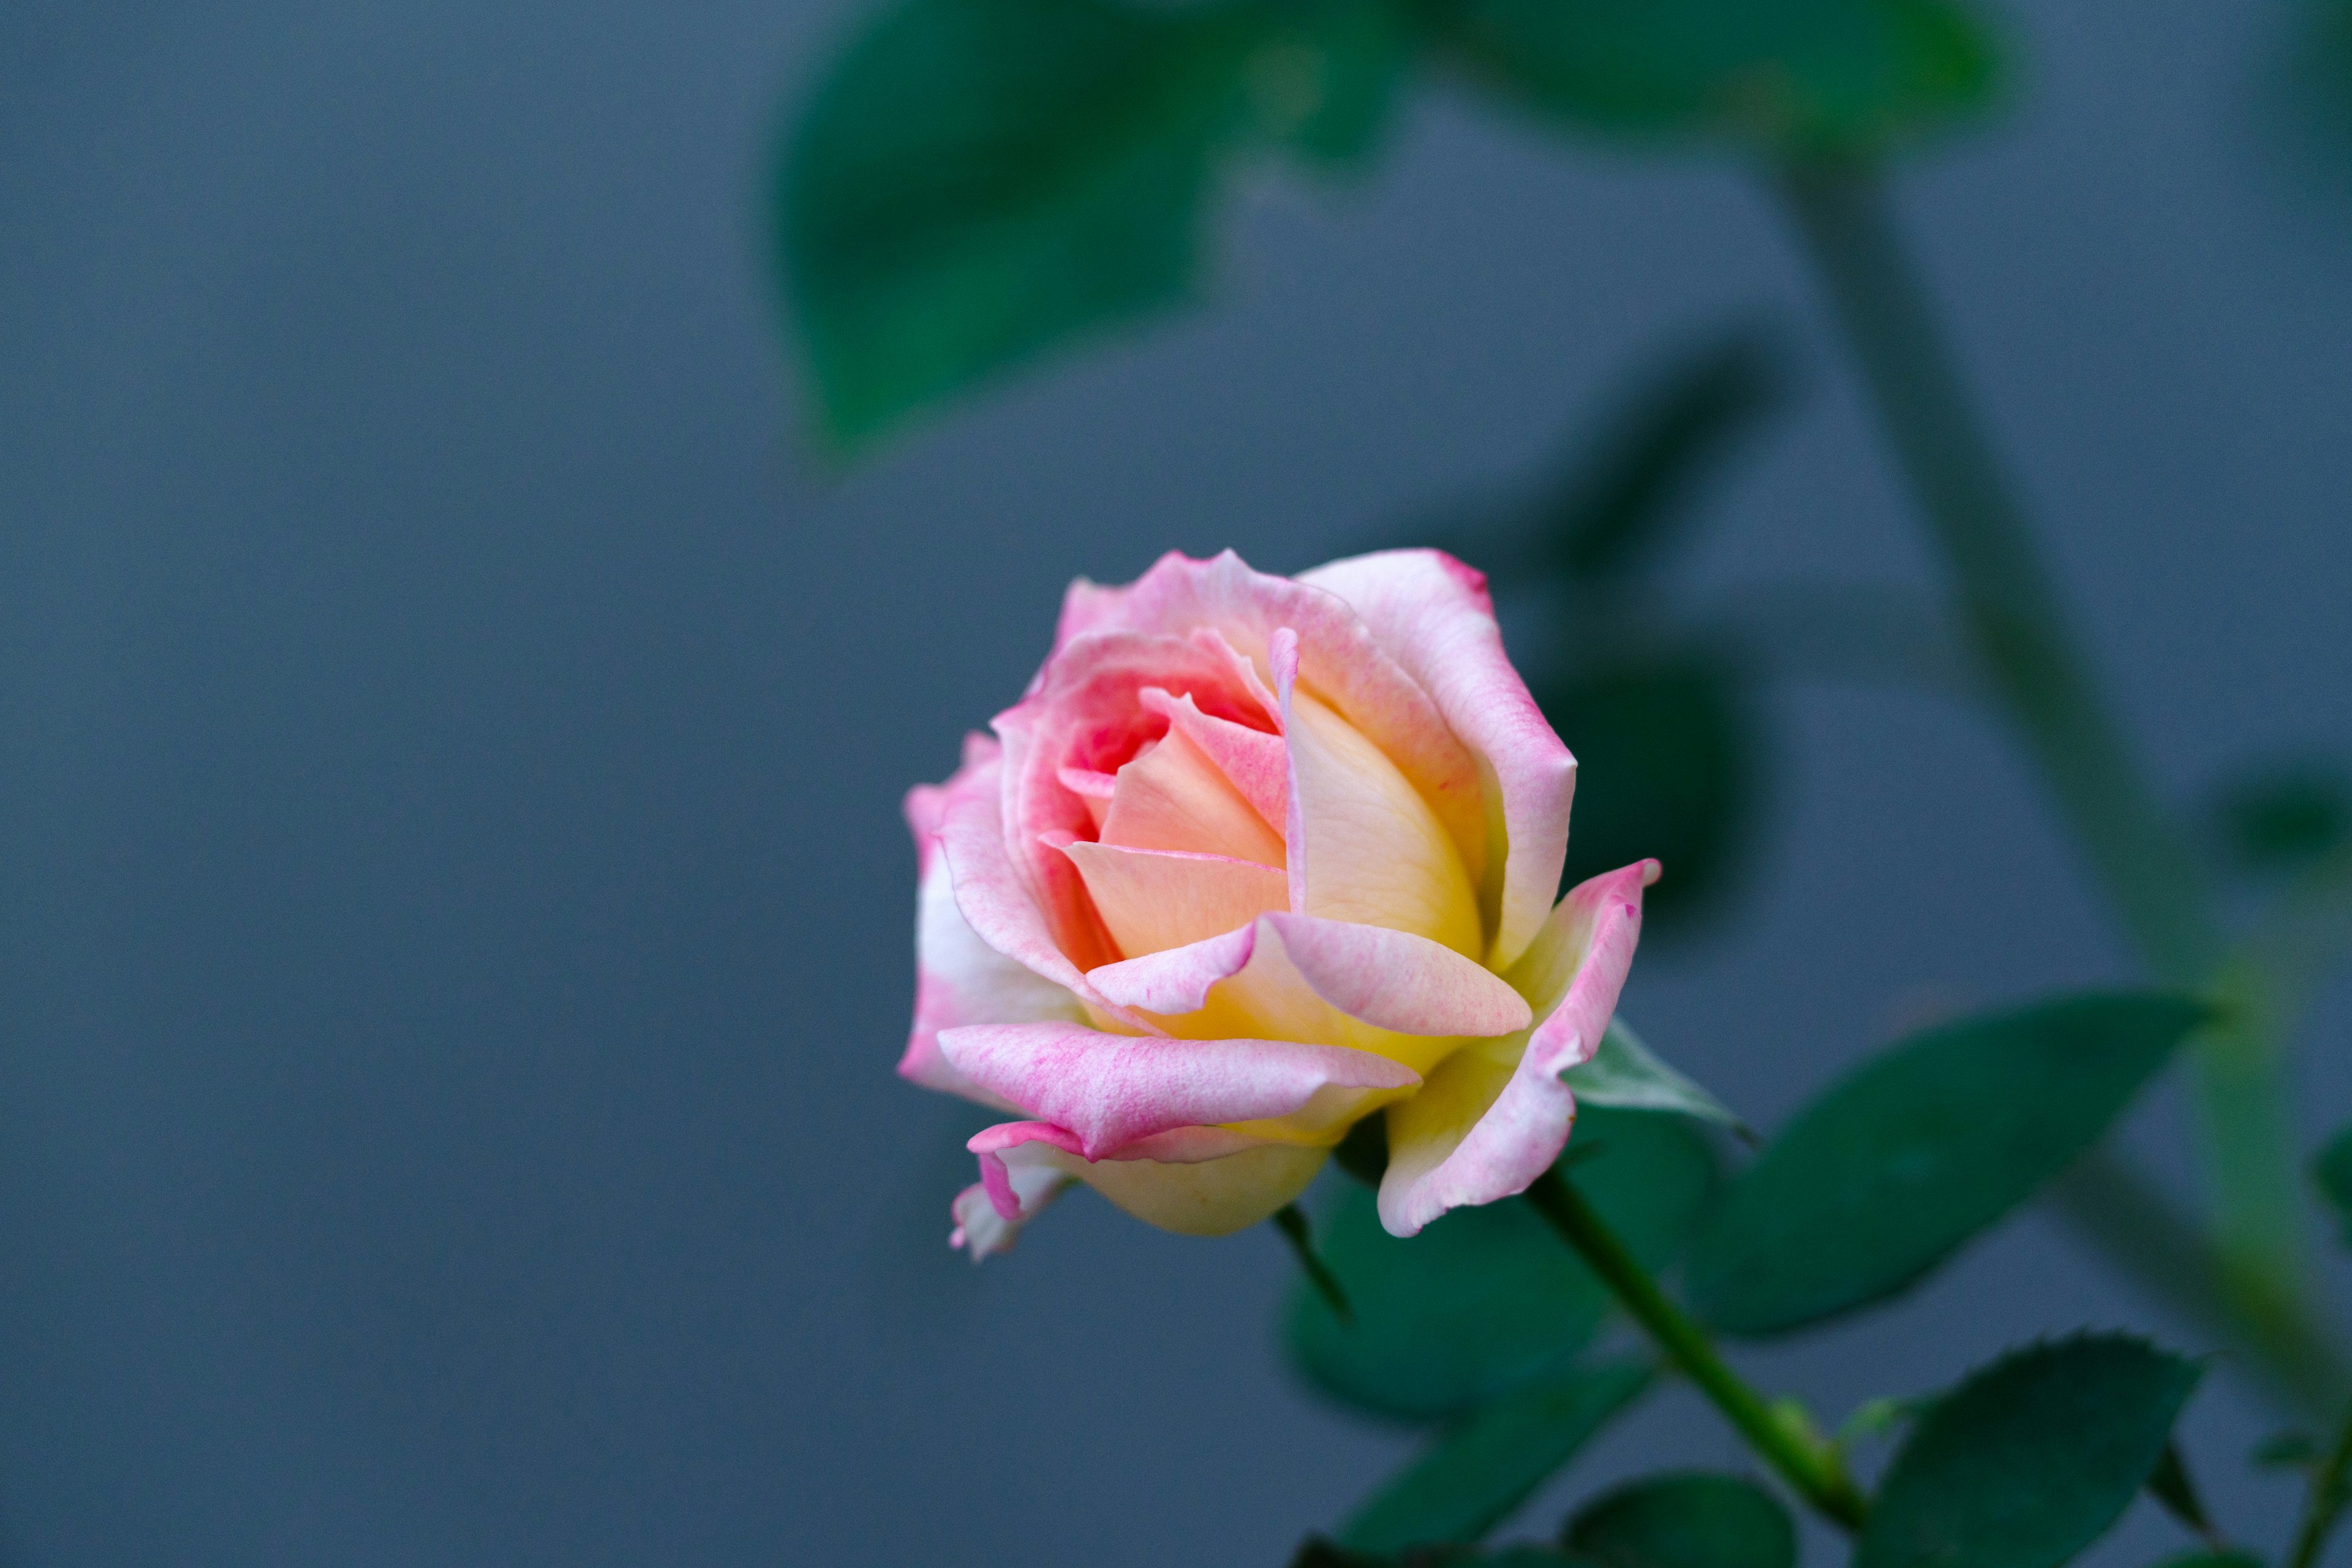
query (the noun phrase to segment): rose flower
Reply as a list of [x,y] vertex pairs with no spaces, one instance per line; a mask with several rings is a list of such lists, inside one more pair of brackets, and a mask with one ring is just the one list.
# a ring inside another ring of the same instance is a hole
[[910,791],[906,811],[921,855],[918,994],[902,1076],[1001,1110],[1011,1118],[971,1139],[982,1179],[954,1199],[955,1241],[985,1257],[1075,1178],[1149,1223],[1185,1234],[1223,1235],[1265,1218],[1300,1193],[1358,1119],[1384,1114],[1390,1158],[1377,1206],[1389,1231],[1408,1237],[1447,1210],[1519,1194],[1560,1154],[1576,1110],[1559,1074],[1591,1056],[1609,1022],[1633,953],[1651,861],[1591,879],[1552,905],[1563,868],[1575,764],[1506,657],[1482,576],[1444,553],[1413,550],[1342,560],[1290,579],[1257,574],[1230,552],[1205,563],[1170,554],[1129,587],[1071,586],[1049,658],[1022,700],[966,742],[963,765],[947,784]]

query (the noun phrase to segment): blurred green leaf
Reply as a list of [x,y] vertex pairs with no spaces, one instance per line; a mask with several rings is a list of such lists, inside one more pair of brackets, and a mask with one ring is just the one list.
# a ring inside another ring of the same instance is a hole
[[2306,758],[2274,764],[2238,778],[2217,791],[2210,809],[2217,836],[2235,863],[2255,872],[2292,871],[2306,867],[2352,838],[2352,782],[2338,765],[2324,759]]
[[2320,1461],[2326,1450],[2316,1436],[2303,1431],[2286,1431],[2272,1435],[2255,1446],[2249,1458],[2253,1467],[2260,1469],[2307,1469]]
[[1777,155],[1856,154],[1883,148],[1981,110],[1990,100],[1998,66],[1993,40],[1973,12],[1939,0],[1454,0],[1440,10],[1443,40],[1475,78],[1512,100],[1577,127],[1643,136],[1705,139]]
[[2157,1568],[2268,1568],[2262,1559],[2251,1552],[2242,1550],[2219,1551],[2200,1550],[2179,1554],[2162,1561]]
[[1648,373],[1526,520],[1539,541],[1533,553],[1538,561],[1586,581],[1612,580],[1654,564],[1693,510],[1704,487],[1769,414],[1778,411],[1789,398],[1788,373],[1774,339],[1753,327],[1742,327],[1685,352]]
[[1793,1522],[1779,1500],[1751,1481],[1729,1475],[1686,1473],[1636,1480],[1609,1492],[1580,1508],[1564,1526],[1563,1543],[1570,1553],[1607,1568],[1794,1568],[1797,1544]]
[[1237,0],[1210,6],[1148,7],[1101,0],[909,0],[870,25],[821,84],[788,146],[779,178],[782,257],[828,433],[845,448],[872,437],[912,410],[1072,337],[1178,301],[1194,288],[1208,203],[1229,163],[1272,145],[1325,160],[1350,158],[1368,146],[1409,54],[1402,25],[1386,0]]
[[1389,1157],[1385,1116],[1365,1116],[1354,1123],[1333,1152],[1333,1162],[1348,1175],[1367,1186],[1377,1188],[1385,1173]]
[[2027,1197],[2088,1148],[2207,1013],[2198,1003],[2165,995],[2095,994],[1963,1021],[1913,1036],[1845,1077],[1801,1112],[1731,1190],[1694,1244],[1687,1289],[1702,1313],[1728,1332],[1759,1335],[1797,1329],[1895,1293]]
[[2211,1543],[2219,1542],[2219,1533],[2204,1504],[2185,1459],[2176,1443],[2168,1440],[2145,1484],[2147,1490],[2177,1521]]
[[1433,516],[1420,516],[1367,543],[1374,548],[1435,544],[1479,566],[1499,595],[1533,586],[1570,586],[1589,599],[1593,591],[1614,592],[1654,571],[1683,536],[1715,479],[1769,416],[1790,401],[1792,378],[1779,331],[1745,322],[1650,351],[1604,394],[1597,417],[1573,433],[1561,457],[1533,481],[1507,497],[1483,499]]
[[1654,1371],[1646,1363],[1605,1362],[1513,1390],[1476,1408],[1441,1431],[1425,1448],[1360,1505],[1339,1532],[1339,1544],[1359,1551],[1393,1551],[1417,1544],[1477,1542],[1515,1510],[1650,1384]]
[[1721,1125],[1745,1136],[1750,1135],[1747,1124],[1700,1086],[1659,1059],[1621,1017],[1611,1022],[1593,1057],[1560,1075],[1580,1105],[1677,1113]]
[[1752,826],[1761,795],[1761,745],[1734,672],[1720,660],[1693,655],[1638,664],[1631,663],[1534,682],[1534,693],[1548,720],[1577,755],[1580,766],[1564,885],[1647,858],[1660,859],[1664,875],[1645,899],[1645,921],[1653,932],[1700,913],[1734,882],[1739,850]]
[[[1294,1288],[1285,1311],[1285,1344],[1292,1363],[1314,1387],[1356,1408],[1413,1422],[1444,1419],[1538,1377],[1564,1373],[1610,1309],[1608,1293],[1528,1205],[1507,1203],[1454,1210],[1408,1241],[1391,1237],[1381,1227],[1372,1192],[1351,1185],[1320,1229],[1321,1254],[1354,1308],[1354,1323],[1343,1323],[1311,1289]],[[1596,1109],[1580,1115],[1571,1148],[1590,1152],[1579,1169],[1579,1184],[1649,1267],[1661,1267],[1675,1255],[1715,1189],[1714,1157],[1697,1134],[1679,1119]]]
[[2336,1213],[2347,1246],[2352,1246],[2352,1125],[2337,1131],[2313,1163],[2313,1174],[2315,1182]]
[[1923,1415],[1884,1478],[1853,1559],[1856,1568],[2048,1568],[2064,1562],[2102,1534],[2130,1503],[2153,1469],[2201,1369],[2125,1334],[2086,1334],[2011,1353],[1971,1376]]

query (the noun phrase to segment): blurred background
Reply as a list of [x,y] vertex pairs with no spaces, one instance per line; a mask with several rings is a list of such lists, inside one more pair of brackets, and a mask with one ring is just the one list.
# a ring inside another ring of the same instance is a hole
[[[0,1563],[1271,1565],[1347,1508],[1412,1439],[1321,1407],[1282,1370],[1272,1319],[1294,1269],[1269,1228],[1215,1244],[1157,1234],[1080,1194],[982,1270],[947,1251],[947,1199],[969,1177],[957,1110],[891,1077],[910,1001],[913,859],[898,805],[1027,680],[1068,577],[1129,578],[1171,546],[1295,571],[1529,482],[1667,355],[1732,322],[1774,333],[1790,390],[1708,488],[1673,595],[1789,580],[1926,584],[1913,517],[1781,223],[1737,167],[1562,144],[1445,95],[1420,98],[1360,180],[1253,183],[1221,243],[1215,305],[947,412],[846,470],[813,447],[775,290],[765,211],[774,139],[861,13],[839,4],[13,4],[0,36]],[[1905,169],[1897,198],[2090,642],[2168,792],[2188,800],[2248,757],[2352,749],[2352,206],[2294,102],[2301,13],[2281,4],[2007,6],[2019,71],[2000,118]],[[1925,1016],[2134,973],[2013,755],[1975,712],[1883,685],[1797,681],[1761,689],[1762,805],[1726,896],[1644,951],[1625,1005],[1655,1046],[1768,1129],[1840,1066]],[[1859,1328],[1740,1358],[1827,1410],[1930,1385],[2043,1328],[2132,1323],[2200,1349],[2034,1212]],[[2284,1536],[2297,1487],[2239,1463],[2273,1417],[2229,1374],[2210,1377],[2184,1430],[2224,1524],[2262,1547]],[[1579,1462],[1572,1489],[1659,1464],[1745,1464],[1713,1414],[1679,1391],[1649,1404]],[[2334,988],[2297,1069],[2311,1142],[2352,1108],[2352,991]],[[2133,1146],[2185,1184],[2180,1106],[2168,1088],[2135,1116]],[[2144,1505],[2093,1561],[2146,1562],[2178,1537]],[[1521,650],[1559,632],[1524,605],[1507,622]]]

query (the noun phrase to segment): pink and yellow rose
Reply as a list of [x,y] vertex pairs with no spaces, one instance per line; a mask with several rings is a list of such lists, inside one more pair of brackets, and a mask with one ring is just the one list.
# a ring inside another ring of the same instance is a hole
[[954,1199],[955,1239],[979,1258],[1010,1245],[1020,1225],[1075,1179],[1150,1223],[1186,1234],[1222,1235],[1265,1218],[1299,1194],[1357,1120],[1383,1113],[1391,1154],[1378,1208],[1388,1230],[1408,1237],[1448,1209],[1517,1194],[1559,1155],[1576,1110],[1561,1073],[1592,1054],[1612,1016],[1637,941],[1650,861],[1589,879],[1553,905],[1565,856],[1575,763],[1507,658],[1481,575],[1441,552],[1412,550],[1341,560],[1291,579],[1255,573],[1231,552],[1202,563],[1171,553],[1131,586],[1072,585],[1050,655],[1022,700],[966,742],[963,766],[944,784],[910,791],[906,808],[921,856],[918,995],[902,1076],[1003,1110],[1009,1119],[971,1139],[982,1179]]

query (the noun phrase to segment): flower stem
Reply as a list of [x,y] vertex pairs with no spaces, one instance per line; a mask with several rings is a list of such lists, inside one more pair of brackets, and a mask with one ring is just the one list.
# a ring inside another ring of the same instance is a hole
[[1834,1447],[1801,1417],[1770,1404],[1723,1361],[1702,1329],[1673,1302],[1564,1175],[1556,1168],[1548,1171],[1527,1190],[1527,1199],[1579,1254],[1665,1353],[1717,1406],[1764,1459],[1820,1513],[1850,1531],[1858,1530],[1867,1515],[1868,1502],[1848,1476]]
[[2310,1495],[2293,1545],[2284,1562],[2284,1568],[2315,1568],[2328,1536],[2338,1521],[2348,1500],[2352,1500],[2352,1410],[2346,1411],[2334,1445],[2312,1476]]
[[[2203,987],[2214,981],[2225,944],[2214,900],[2186,843],[2145,784],[2145,773],[2101,696],[2087,659],[2068,634],[2058,595],[1975,409],[1874,174],[1864,166],[1823,163],[1788,170],[1779,183],[1783,204],[1822,282],[1944,563],[1956,613],[1990,689],[2128,935],[2156,978],[2168,984]],[[2198,1041],[2194,1059],[2201,1156],[2227,1296],[2243,1337],[2262,1338],[2272,1302],[2307,1300],[2310,1289],[2292,1125],[2280,1079],[2276,1033],[2256,1009],[2239,1009]]]

